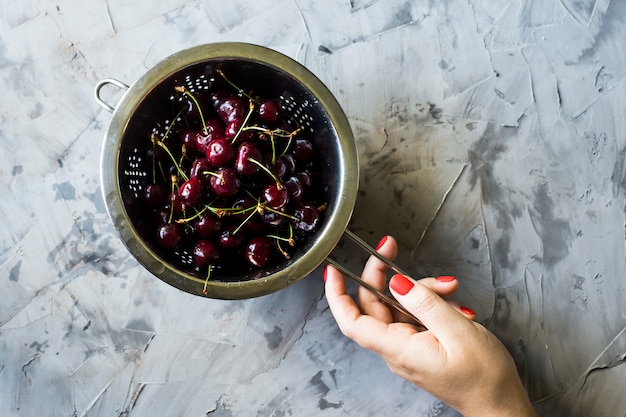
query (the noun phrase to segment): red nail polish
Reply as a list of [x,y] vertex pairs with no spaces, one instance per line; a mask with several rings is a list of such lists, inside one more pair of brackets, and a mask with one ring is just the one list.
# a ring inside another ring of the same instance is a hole
[[440,282],[451,282],[455,280],[456,278],[453,276],[438,276],[440,277],[436,277],[436,280]]
[[387,241],[388,237],[389,236],[384,236],[379,242],[376,247],[376,250],[379,250],[384,244]]
[[391,279],[389,284],[391,289],[401,295],[405,295],[414,287],[414,283],[404,276],[399,274],[395,274]]
[[471,315],[470,316],[477,314],[474,311],[466,307],[462,306],[460,308],[461,312],[467,315]]
[[326,283],[327,277],[327,275],[328,265],[325,265],[323,269],[323,279],[324,283]]

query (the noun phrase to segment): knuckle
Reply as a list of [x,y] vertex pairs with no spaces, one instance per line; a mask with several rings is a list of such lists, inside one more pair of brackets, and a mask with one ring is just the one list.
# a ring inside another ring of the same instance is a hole
[[432,311],[437,307],[439,299],[437,295],[430,292],[426,292],[423,297],[417,300],[413,300],[409,306],[407,306],[411,311],[419,317]]

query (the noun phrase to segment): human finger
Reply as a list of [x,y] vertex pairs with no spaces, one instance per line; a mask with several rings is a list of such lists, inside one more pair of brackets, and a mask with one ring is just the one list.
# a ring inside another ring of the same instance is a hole
[[471,330],[472,322],[465,317],[456,309],[444,300],[436,293],[426,286],[418,282],[400,274],[395,274],[390,281],[390,288],[393,295],[404,307],[418,318],[423,324],[444,345],[457,342],[462,338],[464,334]]
[[[361,286],[357,290],[358,303],[363,313],[370,315],[388,323],[393,321],[393,317],[391,312],[387,306],[373,292]],[[386,264],[376,257],[371,255],[365,265],[362,274],[362,279],[381,292],[385,293],[387,286],[387,274],[388,268]],[[397,255],[397,244],[394,238],[390,236],[386,236],[381,239],[376,248],[379,254],[392,262]]]

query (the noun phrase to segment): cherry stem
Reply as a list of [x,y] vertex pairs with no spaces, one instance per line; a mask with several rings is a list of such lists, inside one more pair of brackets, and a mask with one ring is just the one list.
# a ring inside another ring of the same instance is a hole
[[209,263],[207,270],[207,276],[204,283],[203,290],[204,291],[202,291],[204,295],[208,295],[208,289],[207,291],[208,282],[210,278],[212,269],[212,265],[210,264]]
[[204,118],[202,110],[196,98],[183,86],[176,86],[178,87],[174,87],[175,91],[180,92],[188,96],[194,103],[198,110],[201,120],[203,128],[203,132],[206,136],[208,133],[206,125],[206,122]]
[[256,101],[254,98],[249,95],[242,89],[233,82],[228,79],[225,75],[221,68],[217,68],[216,71],[218,74],[240,94],[248,98],[248,99]]
[[160,140],[156,139],[156,136],[153,132],[152,137],[153,144],[155,141],[157,145],[164,149],[172,161],[174,163],[177,170],[183,179],[184,178],[186,182],[189,179],[185,173],[181,168],[179,163],[176,160],[172,154],[167,146]]
[[253,210],[239,226],[234,230],[232,234],[234,235],[238,233],[243,226],[257,213],[257,210]]
[[282,189],[283,185],[282,185],[277,177],[266,167],[262,163],[258,161],[253,158],[248,158],[247,160],[257,165],[272,177],[272,178],[275,182],[278,189]]
[[254,110],[254,103],[252,99],[250,99],[249,104],[249,110],[242,124],[236,134],[231,141],[231,145],[235,144],[242,131],[243,131],[246,124],[249,120]]

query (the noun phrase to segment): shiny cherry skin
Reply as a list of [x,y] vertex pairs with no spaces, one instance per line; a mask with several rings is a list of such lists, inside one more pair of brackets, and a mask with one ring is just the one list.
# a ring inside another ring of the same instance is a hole
[[263,188],[263,196],[268,206],[274,209],[279,209],[285,207],[289,201],[289,193],[287,188],[283,184],[277,183],[273,183],[268,185]]
[[256,236],[249,240],[245,249],[245,256],[249,263],[260,268],[267,266],[273,259],[275,251],[273,244],[266,236]]
[[210,187],[217,196],[222,197],[231,197],[238,193],[241,186],[241,181],[238,176],[236,170],[230,167],[220,167],[215,173],[215,175],[211,175],[210,182]]
[[204,195],[204,185],[200,179],[196,178],[191,178],[180,185],[177,193],[182,203],[183,204],[188,207],[194,207],[200,203]]
[[257,145],[251,142],[244,142],[239,146],[235,163],[235,169],[241,176],[248,177],[252,176],[258,173],[261,169],[259,165],[249,160],[262,161],[262,154]]
[[236,151],[230,143],[230,141],[223,137],[217,137],[208,144],[206,152],[206,158],[211,164],[213,166],[217,168],[231,165],[235,161],[236,155]]
[[157,230],[157,243],[163,248],[168,249],[172,249],[176,247],[180,242],[183,236],[183,230],[181,226],[175,223],[169,223],[160,225]]
[[193,248],[192,254],[192,258],[194,263],[197,267],[203,267],[209,265],[220,257],[219,248],[214,242],[207,240],[202,239],[196,242]]

